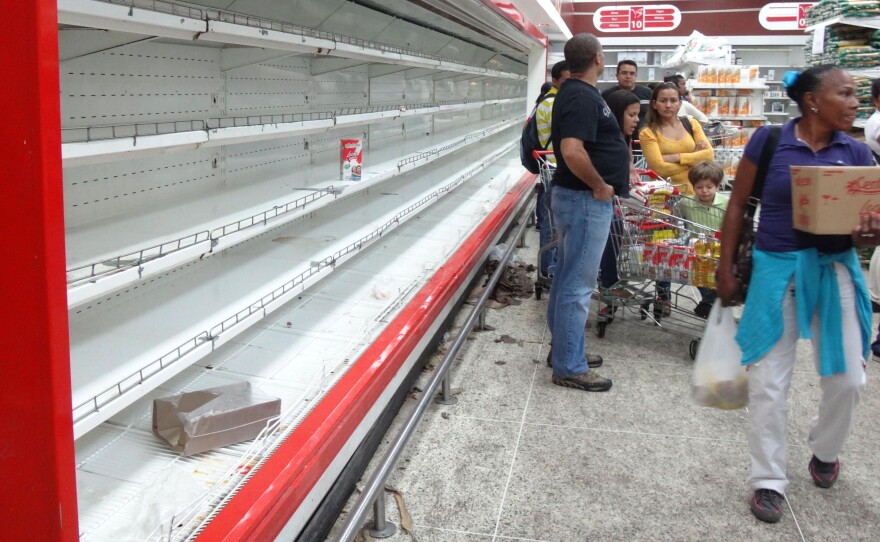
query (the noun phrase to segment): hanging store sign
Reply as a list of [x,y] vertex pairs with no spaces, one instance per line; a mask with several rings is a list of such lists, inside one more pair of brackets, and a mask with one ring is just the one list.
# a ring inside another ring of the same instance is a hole
[[778,30],[782,31],[803,30],[806,28],[806,12],[818,2],[776,2],[770,3],[762,7],[759,13],[759,21],[762,27],[768,30]]
[[659,4],[655,5],[641,5],[600,7],[593,15],[593,26],[601,32],[668,32],[678,27],[681,22],[681,13],[676,6],[668,4]]

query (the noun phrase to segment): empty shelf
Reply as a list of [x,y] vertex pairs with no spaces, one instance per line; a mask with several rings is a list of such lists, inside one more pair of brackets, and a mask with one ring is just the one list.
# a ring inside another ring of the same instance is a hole
[[364,180],[356,183],[328,180],[338,177],[338,163],[329,163],[301,168],[295,180],[288,176],[218,190],[206,196],[179,202],[175,205],[154,211],[121,217],[113,224],[102,222],[68,230],[68,258],[69,306],[74,307],[132,283],[195,259],[208,252],[226,248],[330,203],[343,188],[350,194],[464,148],[480,139],[509,128],[519,120],[498,121],[494,119],[469,125],[477,130],[450,139],[447,132],[401,143],[396,147],[385,146],[366,152]]
[[527,80],[527,75],[490,69],[418,51],[315,30],[281,22],[211,9],[199,9],[167,2],[147,3],[136,7],[97,0],[58,0],[58,17],[59,23],[170,38],[256,47],[307,54],[330,55],[373,62],[384,63],[506,79]]
[[107,299],[70,311],[72,381],[75,436],[81,435],[255,323],[382,236],[444,196],[512,146],[510,135],[500,134],[472,146],[465,152],[453,154],[419,171],[419,175],[399,176],[377,190],[364,190],[353,197],[342,199],[304,220],[299,220],[210,258],[195,262],[133,287]]
[[[166,487],[163,492],[153,481],[178,477],[179,487],[193,490],[199,497],[176,518],[183,526],[175,535],[183,539],[206,517],[211,517],[213,503],[235,489],[254,465],[271,452],[278,441],[287,435],[344,373],[350,361],[356,359],[392,316],[457,248],[460,242],[477,226],[522,173],[515,155],[492,165],[434,207],[419,214],[419,219],[389,234],[382,244],[373,246],[359,258],[348,263],[321,284],[185,371],[77,441],[76,451],[81,540],[91,542],[116,542],[119,533],[149,533],[154,526],[139,517],[140,511],[170,497]],[[254,386],[282,398],[282,415],[278,433],[254,444],[245,443],[182,459],[151,434],[151,398],[248,379]],[[389,295],[382,300],[375,289],[379,280]]]

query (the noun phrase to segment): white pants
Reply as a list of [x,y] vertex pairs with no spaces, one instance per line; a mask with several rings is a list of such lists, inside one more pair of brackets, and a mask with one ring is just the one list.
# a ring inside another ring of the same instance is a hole
[[[789,285],[783,300],[784,330],[779,342],[757,363],[749,367],[749,407],[750,419],[749,442],[752,466],[749,481],[753,489],[768,488],[784,494],[788,481],[786,474],[787,462],[786,438],[787,432],[788,397],[799,335],[793,286]],[[843,342],[846,359],[846,373],[820,377],[822,396],[817,416],[813,420],[808,442],[815,456],[823,462],[833,462],[837,459],[851,430],[860,396],[866,382],[859,320],[855,304],[854,286],[846,268],[839,264],[834,264],[841,298]],[[821,341],[818,331],[818,320],[815,314],[812,323],[815,338],[811,340],[818,371],[818,348]]]

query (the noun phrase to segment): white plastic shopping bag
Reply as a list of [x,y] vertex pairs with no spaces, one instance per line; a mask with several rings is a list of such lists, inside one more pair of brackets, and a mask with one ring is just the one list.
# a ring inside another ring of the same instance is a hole
[[709,315],[706,329],[698,347],[692,381],[692,391],[695,402],[701,406],[723,409],[737,409],[745,407],[748,403],[748,379],[745,367],[741,366],[742,353],[735,339],[738,324],[735,319],[732,307],[722,307],[720,300],[716,300]]

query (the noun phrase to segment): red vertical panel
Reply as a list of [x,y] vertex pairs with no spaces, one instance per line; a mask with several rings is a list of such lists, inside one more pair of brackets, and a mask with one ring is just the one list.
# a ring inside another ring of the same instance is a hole
[[3,302],[0,311],[0,471],[0,512],[3,540],[75,541],[78,537],[74,465],[66,293],[62,180],[60,149],[60,124],[57,10],[55,0],[5,0],[3,4],[6,30],[0,34],[0,61],[7,79],[0,87],[4,112],[0,128],[0,163],[3,169],[0,184],[0,237],[4,246],[0,268],[0,286]]

